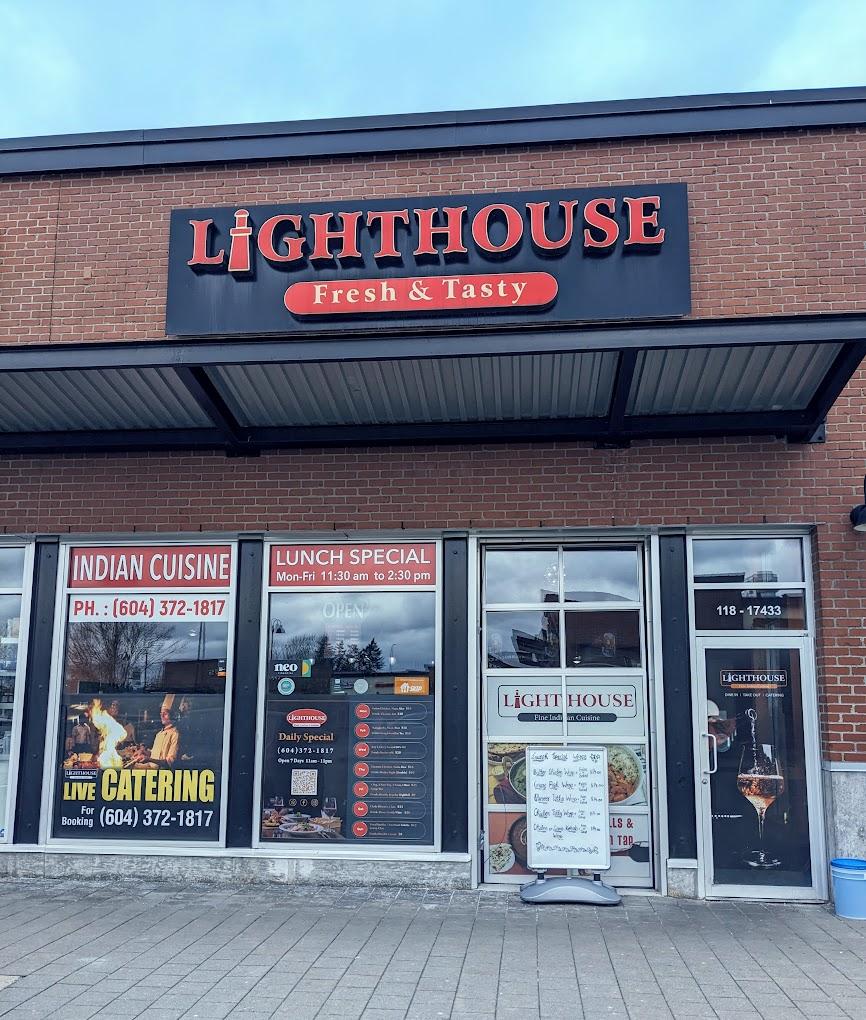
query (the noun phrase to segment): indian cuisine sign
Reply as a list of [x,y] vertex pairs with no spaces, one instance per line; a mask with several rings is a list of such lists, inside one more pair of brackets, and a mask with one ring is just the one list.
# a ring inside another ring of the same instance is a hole
[[288,334],[352,329],[407,328],[424,321],[454,325],[552,323],[680,316],[690,313],[687,193],[685,184],[642,184],[634,186],[363,201],[342,201],[174,210],[171,215],[166,333],[170,335]]
[[66,619],[58,729],[58,753],[53,804],[53,837],[70,839],[132,839],[146,841],[217,842],[220,837],[230,589],[233,575],[233,546],[143,546],[71,548],[66,589]]

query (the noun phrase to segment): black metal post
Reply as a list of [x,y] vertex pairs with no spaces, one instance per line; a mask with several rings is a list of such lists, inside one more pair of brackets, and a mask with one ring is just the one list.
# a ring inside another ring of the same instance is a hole
[[43,775],[45,755],[53,755],[55,748],[46,748],[46,728],[49,712],[54,710],[49,698],[53,647],[59,543],[57,536],[36,539],[25,681],[15,817],[13,824],[13,842],[17,844],[35,844],[39,842],[40,809],[43,802]]
[[468,545],[465,538],[445,539],[443,547],[443,644],[441,668],[438,672],[442,686],[442,850],[448,852],[466,852],[468,848],[468,781],[469,751],[467,735],[467,718],[470,693],[468,687],[469,680],[467,639],[468,633]]
[[688,585],[685,535],[673,535],[660,537],[660,582],[664,709],[667,757],[666,765],[668,810],[669,855],[675,858],[695,858],[697,853],[695,802],[695,768],[692,738],[692,712],[691,667],[688,615]]
[[239,540],[233,681],[232,685],[226,842],[228,847],[250,847],[252,843],[252,829],[259,675],[260,639],[261,632],[263,544],[262,539],[243,539]]

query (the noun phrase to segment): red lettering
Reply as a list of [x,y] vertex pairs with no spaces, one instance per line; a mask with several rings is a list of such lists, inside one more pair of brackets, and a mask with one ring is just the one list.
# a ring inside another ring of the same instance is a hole
[[[612,216],[616,209],[615,198],[598,198],[590,201],[586,204],[584,211],[584,217],[587,227],[584,231],[584,247],[600,249],[611,247],[616,241],[620,232],[619,226]],[[592,233],[592,230],[600,231],[604,236],[600,239]],[[606,208],[611,215],[606,215],[598,211],[600,207]]]
[[547,235],[545,221],[549,202],[527,203],[530,217],[530,230],[532,243],[537,247],[546,251],[552,251],[567,247],[571,241],[573,233],[575,211],[578,205],[578,201],[560,201],[559,205],[563,211],[565,222],[562,237],[557,241],[550,240]]
[[[639,244],[660,244],[664,241],[665,229],[658,226],[658,212],[660,208],[660,196],[650,196],[641,198],[624,198],[624,202],[628,208],[629,233],[625,242],[626,245]],[[646,234],[646,227],[656,228],[657,234]],[[646,207],[653,210],[647,214]]]
[[234,273],[242,273],[249,272],[251,267],[250,240],[253,231],[249,223],[249,212],[245,209],[240,209],[235,212],[235,226],[230,229],[231,242],[228,266],[228,271]]
[[221,265],[224,259],[224,250],[220,249],[218,253],[211,255],[207,255],[210,228],[214,222],[211,218],[203,220],[189,220],[193,230],[193,254],[187,265],[191,266],[206,265]]
[[[516,246],[522,237],[523,229],[523,221],[521,216],[513,206],[502,204],[491,204],[480,209],[473,219],[472,226],[472,237],[478,247],[485,251],[492,253],[501,253],[507,251]],[[503,242],[497,245],[492,242],[489,235],[489,225],[490,217],[495,213],[501,213],[504,217],[506,225],[506,236]]]
[[284,223],[288,223],[296,232],[300,233],[301,227],[301,216],[296,214],[274,215],[261,224],[258,234],[258,248],[262,255],[270,261],[284,263],[296,261],[302,258],[303,250],[306,240],[303,236],[285,236],[281,237],[281,243],[285,243],[287,251],[283,253],[277,251],[274,242],[274,234],[277,227]]
[[467,250],[462,240],[463,217],[467,209],[466,205],[461,207],[447,207],[442,210],[446,217],[446,225],[433,225],[433,216],[438,211],[434,208],[413,210],[418,220],[419,228],[419,234],[418,245],[415,250],[414,255],[426,254],[433,255],[439,253],[433,242],[433,234],[446,234],[448,239],[447,244],[443,250],[443,254],[460,253],[466,253]]
[[[361,254],[358,245],[358,223],[362,212],[340,212],[335,214],[327,213],[312,213],[309,217],[314,226],[314,245],[311,260],[331,260],[335,257],[330,250],[330,240],[339,240],[341,246],[336,258],[360,258]],[[340,218],[343,224],[342,228],[332,231],[329,226],[332,215]]]
[[381,230],[380,245],[379,250],[374,254],[374,259],[401,257],[396,244],[396,225],[398,221],[408,225],[409,217],[407,209],[397,210],[372,211],[367,213],[367,227],[371,228],[378,222]]

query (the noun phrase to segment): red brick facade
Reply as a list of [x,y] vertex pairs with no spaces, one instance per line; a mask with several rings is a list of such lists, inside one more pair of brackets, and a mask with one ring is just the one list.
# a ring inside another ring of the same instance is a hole
[[[674,181],[689,184],[694,317],[703,318],[863,311],[866,306],[866,134],[840,129],[485,151],[177,169],[0,178],[0,344],[162,339],[169,209],[178,207]],[[358,449],[272,453],[251,459],[227,459],[221,454],[163,454],[4,458],[0,507],[6,533],[134,531],[509,527],[785,523],[816,524],[819,661],[825,757],[845,761],[866,761],[866,593],[866,540],[851,530],[846,515],[858,496],[866,461],[863,431],[866,372],[859,371],[830,414],[827,445],[799,446],[764,440],[645,442],[620,450],[595,450],[589,443]]]

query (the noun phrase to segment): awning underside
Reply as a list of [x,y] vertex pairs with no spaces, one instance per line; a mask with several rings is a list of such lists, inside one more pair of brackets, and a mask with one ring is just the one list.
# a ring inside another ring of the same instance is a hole
[[[405,344],[399,339],[303,343],[273,340],[173,345],[164,343],[41,347],[0,352],[0,450],[23,451],[219,448],[238,454],[282,447],[379,443],[573,439],[617,444],[643,438],[770,434],[801,442],[817,440],[828,410],[863,357],[866,341],[851,337],[850,319],[843,330],[797,342],[794,329],[784,342],[762,342],[753,325],[751,344],[739,325],[727,327],[717,341],[692,323],[688,334],[675,325],[628,333],[629,346],[604,350],[604,331],[574,333],[570,349],[535,349],[568,346],[568,337],[528,334],[476,344],[472,335]],[[682,344],[693,336],[704,343]]]

